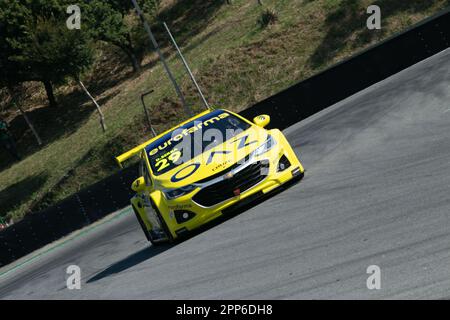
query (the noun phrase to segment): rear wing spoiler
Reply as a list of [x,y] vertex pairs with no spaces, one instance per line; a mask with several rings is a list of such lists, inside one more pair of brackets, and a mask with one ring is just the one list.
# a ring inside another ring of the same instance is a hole
[[138,154],[148,145],[155,139],[151,139],[147,141],[122,154],[116,157],[115,156],[116,161],[120,168],[124,168],[123,167],[122,163],[129,159]]

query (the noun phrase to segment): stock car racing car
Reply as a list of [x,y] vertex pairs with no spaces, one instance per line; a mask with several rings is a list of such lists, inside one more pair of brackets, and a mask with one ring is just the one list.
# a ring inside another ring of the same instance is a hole
[[239,204],[251,202],[293,179],[301,179],[304,174],[304,168],[281,131],[277,129],[268,130],[264,129],[270,122],[269,115],[259,115],[251,122],[237,114],[226,110],[219,109],[205,111],[173,128],[115,158],[119,164],[136,155],[140,155],[139,176],[132,184],[132,190],[137,193],[131,200],[132,207],[147,239],[153,244],[164,242],[171,242],[186,233],[220,216],[227,209],[231,209]]

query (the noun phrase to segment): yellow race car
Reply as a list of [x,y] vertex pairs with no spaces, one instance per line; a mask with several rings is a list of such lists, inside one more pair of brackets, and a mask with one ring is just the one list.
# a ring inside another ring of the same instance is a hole
[[199,227],[244,203],[248,203],[262,196],[293,179],[301,179],[304,174],[304,168],[281,131],[277,129],[268,130],[264,129],[270,121],[270,117],[266,115],[258,116],[251,122],[237,114],[226,110],[218,109],[201,113],[194,117],[117,157],[119,165],[134,155],[140,155],[139,178],[132,183],[132,189],[137,193],[131,200],[132,207],[147,239],[154,244],[175,240],[186,233]]

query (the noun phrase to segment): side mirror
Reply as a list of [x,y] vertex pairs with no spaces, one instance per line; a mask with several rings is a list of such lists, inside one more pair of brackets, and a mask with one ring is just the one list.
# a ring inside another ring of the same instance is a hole
[[146,187],[144,177],[138,177],[132,184],[131,189],[136,192],[138,193],[144,191],[145,187]]
[[253,121],[256,125],[263,128],[267,126],[270,122],[270,116],[268,115],[259,115],[254,118]]

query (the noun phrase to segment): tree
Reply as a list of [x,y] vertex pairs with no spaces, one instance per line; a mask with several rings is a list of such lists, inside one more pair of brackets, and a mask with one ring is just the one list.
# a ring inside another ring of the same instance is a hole
[[0,83],[9,87],[27,81],[39,81],[43,83],[47,94],[50,106],[57,106],[52,85],[62,83],[69,77],[78,77],[91,63],[93,59],[93,53],[89,43],[89,33],[81,30],[69,30],[66,26],[66,5],[63,1],[45,0],[4,0],[0,6]]
[[[121,49],[127,56],[134,71],[136,72],[140,71],[142,61],[145,49],[145,37],[139,22],[134,16],[130,15],[133,6],[131,1],[115,0],[108,1],[100,0],[84,0],[82,8],[83,23],[87,23],[92,38],[109,43]],[[154,16],[159,7],[160,0],[144,0],[144,8],[147,14]]]
[[42,144],[42,140],[35,127],[31,120],[28,117],[26,113],[20,104],[20,101],[23,101],[23,96],[24,91],[20,84],[16,86],[8,88],[11,98],[11,104],[16,107],[17,107],[20,113],[24,119],[34,136],[38,145],[41,146]]

